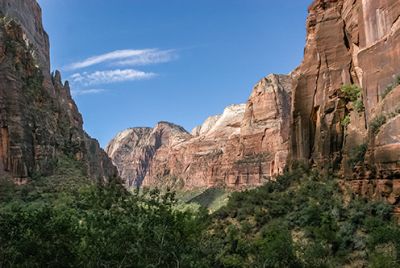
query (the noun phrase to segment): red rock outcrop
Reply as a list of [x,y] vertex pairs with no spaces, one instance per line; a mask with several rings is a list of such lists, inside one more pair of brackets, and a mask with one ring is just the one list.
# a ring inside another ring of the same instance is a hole
[[400,3],[395,0],[390,1],[350,0],[317,0],[309,8],[310,14],[307,21],[307,40],[303,62],[293,73],[293,97],[290,156],[291,160],[309,160],[316,165],[323,167],[327,164],[337,169],[342,159],[341,150],[346,147],[344,128],[340,123],[352,110],[346,103],[340,88],[346,84],[357,84],[362,86],[365,111],[361,114],[362,120],[357,119],[357,115],[353,115],[351,119],[353,126],[358,133],[358,144],[363,143],[363,139],[359,135],[365,138],[368,125],[372,111],[376,106],[385,88],[400,71],[399,50],[399,27]]
[[0,26],[0,145],[0,177],[10,176],[22,182],[36,173],[52,175],[55,161],[63,156],[72,157],[81,163],[88,176],[94,179],[100,176],[106,176],[114,174],[116,170],[111,161],[99,145],[97,141],[90,138],[82,129],[83,121],[76,105],[71,96],[68,82],[62,85],[60,72],[56,72],[54,76],[50,75],[49,48],[49,39],[42,26],[40,6],[33,0],[0,0],[0,7],[3,14],[8,13],[12,19],[2,19]]
[[231,187],[246,185],[261,185],[265,180],[264,176],[268,176],[282,172],[286,162],[287,149],[286,144],[289,134],[291,99],[291,80],[289,76],[271,74],[263,79],[255,86],[251,95],[246,104],[228,106],[222,115],[209,117],[201,127],[192,131],[192,135],[187,134],[171,137],[169,142],[156,151],[142,186],[155,186],[179,184],[187,188],[205,186],[227,185]]
[[354,169],[351,176],[346,176],[355,193],[368,199],[388,201],[395,205],[395,212],[400,215],[400,208],[399,206],[400,196],[400,106],[400,85],[391,91],[373,110],[371,116],[373,122],[374,118],[384,116],[385,119],[375,128],[370,127],[368,135],[368,150],[363,163],[359,163]]
[[134,187],[141,186],[149,165],[152,161],[154,153],[161,147],[169,142],[170,137],[180,134],[188,134],[181,126],[166,122],[159,122],[154,128],[140,127],[127,129],[118,133],[108,144],[105,149],[107,153],[117,167],[120,175],[125,181],[127,187]]
[[[309,16],[307,22],[307,33],[304,59],[300,66],[292,73],[293,83],[293,93],[291,135],[289,159],[293,162],[299,160],[308,162],[321,169],[328,168],[340,170],[357,194],[370,198],[390,201],[397,204],[400,192],[399,175],[400,158],[399,149],[399,128],[397,106],[400,100],[398,86],[382,100],[382,94],[400,72],[400,2],[396,0],[316,0],[309,8]],[[341,89],[344,84],[357,84],[362,87],[362,97],[364,108],[357,111],[345,97]],[[368,144],[368,150],[363,163],[358,163],[354,168],[347,162],[358,146],[363,144]],[[387,119],[376,136],[370,125],[378,115],[385,115]],[[340,123],[349,115],[350,124]]]

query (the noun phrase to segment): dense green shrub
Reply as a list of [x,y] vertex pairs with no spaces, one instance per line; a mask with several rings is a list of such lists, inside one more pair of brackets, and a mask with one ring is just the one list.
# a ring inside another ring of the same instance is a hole
[[[344,192],[332,173],[320,173],[298,164],[293,171],[278,176],[261,187],[232,194],[227,205],[211,214],[204,208],[181,211],[177,210],[173,191],[161,194],[159,190],[142,189],[129,193],[118,178],[111,178],[106,182],[91,183],[77,172],[68,171],[70,184],[57,177],[48,178],[38,173],[27,185],[18,186],[7,180],[0,180],[0,262],[3,268],[14,267],[192,267],[196,268],[255,267],[342,267],[349,264],[353,252],[365,252],[362,261],[376,267],[392,263],[394,268],[399,264],[400,232],[396,222],[391,219],[392,209],[390,204],[379,202],[368,202],[351,194],[343,198]],[[74,159],[65,159],[58,164],[60,172],[74,168]]]
[[341,122],[341,125],[347,128],[347,127],[350,123],[350,116],[347,115]]
[[5,16],[4,16],[2,12],[1,11],[0,15],[5,17],[0,18],[0,25],[8,25],[12,20],[13,22],[13,20],[10,15],[8,12]]
[[352,102],[357,100],[360,95],[361,97],[362,92],[362,88],[355,84],[349,85],[350,84],[345,84],[347,85],[342,86],[342,90],[344,94],[345,98]]
[[379,114],[381,115],[378,115],[372,119],[369,125],[371,130],[374,135],[377,135],[379,133],[380,127],[386,123],[387,119],[385,115]]
[[301,261],[297,257],[295,248],[290,232],[279,226],[271,225],[267,232],[261,237],[256,240],[252,246],[252,249],[255,254],[255,264],[258,264],[258,267],[284,267],[291,268],[302,267]]
[[342,86],[342,93],[343,91],[345,97],[348,101],[352,102],[352,106],[355,111],[357,111],[360,115],[365,109],[364,104],[362,96],[362,88],[355,84],[350,85],[346,84],[347,85]]
[[158,190],[130,193],[125,190],[121,181],[116,178],[110,178],[106,184],[101,181],[94,185],[87,185],[80,188],[78,192],[65,190],[51,195],[43,193],[36,193],[34,198],[30,198],[29,202],[15,197],[13,201],[0,204],[0,257],[5,267],[12,263],[14,267],[132,267],[132,263],[137,267],[171,267],[179,262],[181,266],[186,267],[191,263],[196,264],[196,258],[189,256],[196,256],[196,244],[208,220],[197,214],[172,210],[175,202],[173,193],[160,194]]
[[364,160],[365,155],[368,149],[368,144],[362,144],[358,146],[350,153],[348,161],[349,166],[353,167],[358,163],[363,162]]
[[359,113],[360,115],[365,109],[363,99],[359,99],[355,100],[352,104],[353,109]]

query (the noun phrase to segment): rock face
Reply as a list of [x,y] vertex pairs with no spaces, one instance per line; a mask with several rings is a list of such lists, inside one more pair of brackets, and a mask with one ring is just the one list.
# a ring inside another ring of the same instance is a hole
[[371,121],[377,121],[373,118],[382,117],[386,118],[376,128],[370,127],[367,138],[368,150],[365,157],[365,161],[357,166],[346,176],[355,193],[368,199],[388,201],[395,205],[394,208],[396,214],[400,216],[400,208],[398,204],[400,200],[400,106],[400,85],[391,91],[373,110],[371,117]]
[[21,182],[38,172],[51,176],[54,162],[62,156],[73,158],[81,163],[90,178],[103,177],[114,174],[116,170],[111,161],[99,145],[97,141],[90,138],[82,129],[83,121],[76,105],[71,96],[68,82],[62,83],[60,72],[50,75],[49,50],[49,39],[42,26],[40,6],[33,0],[0,0],[0,7],[3,13],[7,13],[18,21],[6,19],[0,23],[0,145],[0,177],[10,176]]
[[[309,6],[309,16],[306,23],[307,33],[303,62],[288,76],[269,75],[256,85],[246,105],[228,106],[223,114],[208,118],[201,127],[196,127],[191,134],[182,134],[174,136],[156,151],[146,173],[143,185],[178,184],[183,187],[222,185],[236,186],[262,183],[261,177],[281,173],[287,158],[290,164],[299,161],[306,162],[319,169],[341,171],[342,175],[358,194],[366,197],[398,203],[400,199],[400,120],[400,88],[397,83],[390,93],[385,92],[394,79],[400,75],[400,2],[396,0],[316,0]],[[355,97],[351,97],[342,90],[345,84],[357,85]],[[367,153],[353,164],[355,153],[366,149]]]
[[195,137],[200,135],[201,126],[198,126],[194,127],[190,134],[193,136],[195,136]]
[[50,63],[50,45],[49,38],[42,25],[42,11],[36,0],[20,0],[16,1],[8,0],[0,0],[0,8],[4,15],[8,14],[12,18],[16,18],[21,25],[23,32],[22,32],[24,41],[28,44],[32,44],[35,55],[42,68],[45,83],[44,85],[48,92],[54,97],[56,97],[56,93],[53,89],[51,76]]
[[120,175],[125,181],[127,187],[134,187],[141,186],[143,180],[146,174],[148,167],[152,161],[155,152],[162,146],[169,143],[168,142],[170,138],[178,134],[189,134],[182,127],[177,125],[166,122],[159,122],[154,128],[140,127],[127,129],[121,132],[109,142],[105,149],[107,153],[117,167]]
[[211,116],[204,121],[200,129],[199,134],[200,135],[207,133],[209,130],[213,128],[213,127],[220,118],[221,118],[222,114],[218,115]]
[[213,116],[206,119],[200,129],[192,130],[192,135],[184,134],[171,137],[169,143],[164,145],[157,150],[149,167],[142,186],[156,186],[178,184],[182,187],[190,188],[194,187],[227,185],[233,187],[245,185],[259,185],[265,181],[264,176],[268,176],[282,172],[285,165],[287,152],[286,143],[289,134],[288,127],[290,123],[291,95],[291,80],[290,76],[271,74],[263,79],[255,86],[251,95],[246,104],[232,105],[227,107],[221,115]]
[[[400,76],[400,1],[393,0],[316,0],[309,8],[309,16],[307,22],[307,35],[304,59],[300,66],[292,72],[292,81],[293,95],[289,161],[293,162],[298,160],[308,162],[321,169],[328,168],[341,171],[343,175],[352,186],[355,192],[368,198],[389,201],[397,205],[400,194],[399,174],[399,120],[398,116],[399,88],[396,88],[383,99],[381,95],[396,76]],[[344,95],[340,87],[346,84],[356,84],[362,87],[362,97],[358,97],[359,102],[362,98],[364,108],[357,111]],[[349,165],[348,160],[358,147],[363,144],[369,144],[365,160],[354,167]],[[374,118],[384,114],[387,119],[376,136]],[[351,122],[347,125],[340,123],[348,115]]]
[[[397,20],[400,14],[400,3],[395,0],[390,1],[349,0],[329,1],[317,0],[309,8],[310,14],[307,21],[307,40],[303,63],[292,73],[293,83],[293,100],[290,155],[291,160],[309,160],[316,165],[321,166],[328,164],[333,167],[338,167],[342,157],[340,150],[345,147],[344,128],[340,123],[351,112],[341,92],[341,86],[347,84],[357,84],[362,86],[365,111],[361,113],[362,121],[352,117],[351,122],[360,121],[353,125],[354,130],[364,137],[373,111],[386,87],[396,75],[400,74],[399,48],[399,33],[400,21]],[[362,138],[356,139],[362,143]]]

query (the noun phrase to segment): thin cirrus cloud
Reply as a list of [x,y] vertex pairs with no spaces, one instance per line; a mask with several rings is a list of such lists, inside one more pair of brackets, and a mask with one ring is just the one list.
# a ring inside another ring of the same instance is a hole
[[117,69],[118,70],[98,71],[91,73],[86,72],[73,74],[71,77],[73,83],[80,83],[86,86],[94,85],[99,84],[106,84],[119,82],[139,80],[145,79],[149,79],[157,75],[153,73],[148,73],[132,69],[127,69],[123,70]]
[[73,90],[72,89],[71,94],[74,96],[90,94],[95,94],[105,92],[105,90],[103,89],[92,89],[84,90],[76,89],[78,90]]
[[129,65],[133,66],[136,65],[148,65],[160,63],[167,62],[177,59],[178,57],[174,50],[145,49],[139,50],[130,49],[128,50],[119,50],[101,55],[91,57],[83,61],[72,63],[64,68],[70,70],[75,70],[87,67],[106,62],[108,62],[112,65],[126,66]]

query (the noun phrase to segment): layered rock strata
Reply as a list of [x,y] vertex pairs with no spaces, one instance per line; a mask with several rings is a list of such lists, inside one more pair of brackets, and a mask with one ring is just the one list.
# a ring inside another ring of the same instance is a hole
[[33,0],[0,0],[0,6],[3,16],[6,12],[12,19],[6,18],[1,20],[0,27],[0,167],[0,177],[10,176],[22,183],[37,173],[51,176],[57,159],[64,156],[79,161],[85,172],[90,178],[106,177],[115,173],[116,169],[107,155],[99,146],[98,142],[87,135],[82,129],[83,121],[76,105],[71,96],[68,82],[62,83],[60,72],[50,75],[49,50],[49,39],[42,26],[40,6]]
[[221,115],[213,116],[206,119],[202,126],[192,131],[192,135],[186,134],[177,135],[170,138],[169,142],[156,151],[142,186],[165,185],[167,180],[170,186],[177,183],[182,187],[218,186],[225,185],[232,187],[263,184],[268,176],[282,172],[286,162],[287,150],[286,146],[289,135],[288,127],[290,123],[291,93],[291,80],[289,76],[271,74],[263,79],[255,86],[251,95],[246,104],[232,105],[227,107]]
[[141,186],[146,174],[148,167],[151,163],[155,152],[164,145],[168,144],[170,137],[180,134],[189,134],[180,126],[166,122],[159,122],[154,128],[142,127],[131,128],[120,132],[109,142],[105,149],[105,150],[117,167],[120,175],[125,181],[127,187],[134,187]]

